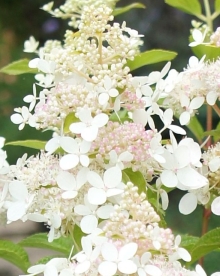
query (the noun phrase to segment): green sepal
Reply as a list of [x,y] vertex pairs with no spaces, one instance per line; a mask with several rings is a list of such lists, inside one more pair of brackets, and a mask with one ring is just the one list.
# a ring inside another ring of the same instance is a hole
[[192,259],[190,263],[190,264],[193,263],[198,260],[202,257],[213,251],[218,250],[220,247],[220,228],[216,228],[216,229],[210,231],[203,235],[198,241],[192,248],[189,252],[191,255]]
[[147,190],[146,189],[146,182],[141,172],[137,171],[134,172],[131,168],[127,168],[122,171],[123,173],[123,177],[127,177],[127,180],[129,177],[129,179],[134,185],[138,187],[138,192],[140,193],[144,192],[146,195]]
[[27,252],[19,245],[12,242],[8,240],[0,240],[0,257],[13,264],[19,268],[24,272],[27,272],[27,270],[30,266],[30,264]]
[[136,56],[135,57],[133,61],[129,60],[127,61],[127,65],[130,69],[132,71],[139,68],[144,66],[147,65],[153,64],[164,61],[169,61],[173,59],[177,56],[177,54],[176,52],[159,49],[154,49],[156,50],[151,50],[143,52]]
[[202,8],[200,3],[199,0],[165,0],[165,3],[173,7],[185,12],[186,13],[191,14],[196,16],[200,16],[202,13]]
[[63,129],[64,133],[68,133],[70,132],[69,128],[71,124],[75,122],[79,122],[79,120],[75,115],[75,113],[71,112],[73,113],[69,113],[66,117],[64,122],[64,126]]
[[121,14],[125,13],[131,10],[131,9],[138,8],[143,8],[147,7],[143,4],[138,2],[134,3],[133,3],[129,5],[123,7],[119,7],[114,9],[113,14],[115,16],[117,16]]
[[11,63],[0,69],[0,72],[3,73],[11,75],[19,75],[27,73],[31,73],[35,74],[39,71],[36,69],[29,68],[28,63],[29,65],[29,60],[27,59],[22,59]]
[[34,140],[19,140],[21,141],[16,141],[8,142],[4,145],[7,146],[19,146],[35,149],[42,150],[44,149],[47,142],[48,141]]
[[73,245],[71,238],[67,237],[61,237],[58,239],[53,240],[52,242],[48,242],[48,238],[46,233],[37,233],[26,238],[19,242],[18,245],[25,247],[30,247],[48,249],[53,250],[58,252],[63,253],[66,255],[70,255],[69,254]]
[[197,141],[201,142],[202,138],[204,134],[204,130],[201,123],[199,121],[197,117],[195,116],[194,116],[190,119],[190,123],[185,126],[190,130],[197,140]]

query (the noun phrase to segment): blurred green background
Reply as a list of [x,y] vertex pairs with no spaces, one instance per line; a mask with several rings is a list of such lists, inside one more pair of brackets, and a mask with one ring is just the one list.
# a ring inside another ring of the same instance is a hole
[[[66,22],[52,17],[48,14],[39,8],[49,1],[44,0],[0,0],[0,68],[11,62],[25,57],[32,58],[33,56],[23,52],[23,42],[32,35],[42,44],[48,39],[62,39],[66,26]],[[189,29],[191,24],[192,17],[172,8],[165,4],[163,0],[142,0],[141,2],[146,5],[146,9],[136,9],[131,11],[116,18],[118,22],[127,21],[127,26],[138,30],[140,34],[145,34],[143,50],[152,49],[161,49],[172,50],[178,52],[178,56],[172,63],[172,67],[178,70],[182,70],[187,64],[188,59],[192,54],[191,50],[188,46]],[[42,133],[27,126],[22,131],[18,131],[18,127],[10,122],[10,116],[15,108],[23,105],[23,97],[28,94],[32,93],[32,84],[34,80],[33,75],[24,75],[17,77],[0,74],[0,136],[4,136],[7,141],[30,139],[47,139],[51,134],[46,132]],[[168,224],[173,230],[179,233],[194,235],[200,235],[202,218],[202,208],[198,208],[193,214],[186,216],[179,214],[178,209],[178,204],[182,194],[181,192],[171,192],[170,197],[171,202],[166,216]],[[218,261],[220,254],[210,254],[205,260],[205,266],[208,275],[214,271],[220,270],[220,266]],[[26,149],[19,147],[7,147],[8,159],[10,163],[15,163],[18,157],[22,156]],[[161,70],[164,63],[151,66],[149,66],[135,72],[140,75],[146,75],[153,70]],[[210,228],[220,225],[220,218],[216,216],[212,216],[210,220]],[[134,1],[123,0],[125,1],[119,1],[118,6],[126,5]],[[63,4],[65,1],[56,0],[55,5]],[[205,112],[202,117],[205,122]],[[32,155],[35,151],[28,151]],[[216,27],[219,25],[216,20]]]

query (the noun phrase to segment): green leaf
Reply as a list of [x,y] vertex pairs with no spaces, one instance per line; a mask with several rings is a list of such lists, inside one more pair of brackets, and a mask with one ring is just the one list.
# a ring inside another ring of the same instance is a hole
[[134,171],[130,168],[126,168],[128,169],[124,169],[123,172],[130,180],[134,185],[138,187],[138,192],[140,193],[144,192],[146,194],[147,190],[146,192],[146,182],[141,172],[137,171],[133,172]]
[[68,256],[70,252],[73,245],[71,238],[67,237],[61,237],[58,239],[53,240],[53,242],[48,242],[48,238],[46,233],[37,233],[26,238],[18,243],[20,246],[27,247],[31,247],[40,248],[49,249],[63,253]]
[[197,140],[201,142],[202,136],[203,138],[204,130],[201,123],[199,121],[197,117],[195,116],[193,116],[190,121],[190,122],[187,126],[188,129],[193,133]]
[[144,52],[136,56],[135,57],[133,61],[129,60],[127,61],[127,65],[128,65],[131,71],[132,71],[138,68],[142,67],[146,65],[152,64],[164,61],[169,61],[175,58],[177,54],[176,52],[163,50],[162,49],[158,49],[156,50],[152,50]]
[[220,11],[220,0],[215,0],[215,11],[219,13]]
[[215,61],[220,55],[220,47],[218,47],[214,45],[202,45],[202,44],[195,47],[191,47],[192,50],[195,55],[200,59],[206,54],[205,61],[211,60],[212,62],[213,60]]
[[191,14],[197,16],[202,14],[202,8],[200,3],[199,0],[165,0],[165,3],[180,10],[185,12],[186,13]]
[[199,240],[199,237],[192,236],[188,235],[181,235],[181,245],[180,243],[181,247],[182,247],[189,251],[190,253],[192,250],[192,249]]
[[20,140],[22,141],[17,141],[9,142],[4,145],[9,146],[7,145],[12,146],[21,146],[29,148],[38,149],[40,150],[45,148],[45,146],[47,142],[48,141],[32,140]]
[[202,257],[211,252],[220,248],[220,228],[216,228],[216,229],[210,231],[201,237],[196,244],[195,244],[190,253],[192,258],[191,262],[189,263],[193,263]]
[[33,69],[28,67],[29,60],[27,59],[22,59],[11,63],[0,69],[0,72],[3,73],[11,75],[18,75],[28,73],[34,73],[34,74],[38,72],[37,69]]
[[75,122],[79,122],[79,120],[75,115],[75,113],[69,113],[66,117],[64,123],[64,133],[68,133],[70,132],[69,128],[71,124]]
[[74,244],[78,247],[76,248],[77,250],[78,251],[82,250],[81,244],[81,240],[84,235],[84,234],[79,226],[75,225],[74,227],[73,234],[74,240],[76,244]]
[[111,114],[109,120],[115,122],[122,122],[129,121],[131,120],[128,115],[128,111],[126,110],[121,110],[117,112],[117,115],[115,112]]
[[131,10],[131,9],[138,8],[145,8],[145,5],[144,5],[141,3],[136,2],[138,3],[133,3],[129,5],[123,7],[119,7],[114,9],[113,14],[115,16],[122,14]]
[[216,130],[207,131],[202,134],[204,134],[203,137],[208,136],[212,136],[216,137],[217,141],[220,137],[220,129],[214,129]]
[[13,243],[13,242],[6,240],[0,240],[0,257],[8,261],[18,267],[25,273],[30,266],[30,264],[29,259],[26,251],[19,245]]

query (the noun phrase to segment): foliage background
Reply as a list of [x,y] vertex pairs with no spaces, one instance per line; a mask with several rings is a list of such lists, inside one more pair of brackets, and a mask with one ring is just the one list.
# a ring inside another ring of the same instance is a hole
[[[33,56],[23,53],[23,43],[32,34],[42,45],[46,39],[62,39],[67,24],[63,21],[50,16],[39,8],[49,1],[43,0],[6,0],[8,1],[0,0],[0,68],[12,61],[26,57],[30,58]],[[178,56],[172,63],[172,67],[180,71],[186,66],[189,56],[193,54],[188,46],[188,38],[192,17],[172,8],[165,4],[163,0],[141,0],[140,2],[146,5],[146,10],[139,9],[133,10],[116,18],[118,22],[126,21],[128,26],[137,30],[139,33],[144,35],[144,45],[142,50],[161,48],[178,52]],[[16,126],[10,122],[10,116],[13,112],[13,108],[23,105],[23,97],[27,94],[32,93],[33,75],[24,75],[17,77],[0,74],[0,136],[4,136],[7,141],[22,140],[31,138],[44,140],[50,137],[50,133],[42,133],[26,126],[24,130],[20,132]],[[182,196],[181,192],[171,192],[170,199],[171,203],[166,216],[168,224],[173,230],[179,233],[194,235],[200,235],[202,219],[202,209],[198,208],[194,213],[186,217],[180,214],[177,209],[179,200]],[[208,274],[215,271],[220,270],[220,266],[218,262],[219,254],[210,254],[205,260],[205,267]],[[24,148],[19,148],[7,147],[8,159],[10,163],[14,163],[24,152]],[[161,70],[164,64],[158,64],[153,66],[149,66],[135,72],[135,74],[146,75],[153,70]],[[220,218],[216,216],[212,215],[210,221],[210,229],[220,224]],[[134,2],[130,0],[123,0],[118,2],[118,7]],[[64,0],[56,0],[54,5],[58,6],[64,2]],[[205,112],[202,116],[205,122]],[[32,155],[35,151],[29,151]],[[218,22],[215,23],[217,28]]]

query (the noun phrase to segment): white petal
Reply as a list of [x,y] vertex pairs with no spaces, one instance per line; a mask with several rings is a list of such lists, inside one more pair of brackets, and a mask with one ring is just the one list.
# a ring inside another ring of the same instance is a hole
[[49,266],[51,265],[47,266],[47,264],[44,271],[44,276],[49,276],[53,275],[54,276],[58,276],[58,274],[57,270],[55,266]]
[[197,97],[193,99],[192,100],[190,103],[189,108],[192,109],[197,109],[201,107],[204,102],[205,98],[204,100],[204,97]]
[[181,169],[177,171],[177,175],[178,179],[183,185],[192,189],[195,189],[203,187],[207,185],[208,184],[208,180],[203,176],[197,172],[197,171],[190,167],[186,167],[186,168]]
[[48,141],[45,146],[45,150],[50,154],[56,151],[60,146],[60,136],[57,136],[53,138]]
[[184,195],[181,199],[179,203],[179,209],[180,213],[185,214],[183,215],[187,215],[191,213],[196,209],[197,205],[197,197],[192,193],[188,193]]
[[74,211],[75,213],[80,215],[85,216],[91,214],[91,212],[89,208],[87,206],[83,205],[77,205],[76,207],[75,205]]
[[91,204],[96,205],[101,205],[106,202],[107,196],[106,198],[106,194],[104,190],[93,187],[89,189],[88,194],[88,200]]
[[104,113],[103,113],[96,115],[93,120],[92,123],[92,125],[94,125],[98,126],[98,128],[102,127],[107,124],[107,123],[109,119],[108,115]]
[[81,137],[85,140],[89,142],[91,142],[95,140],[97,136],[98,132],[98,127],[94,125],[90,126],[89,126],[83,129],[81,133]]
[[103,244],[101,249],[101,253],[104,259],[104,260],[111,261],[116,261],[118,257],[118,252],[117,248],[111,243],[107,242]]
[[169,125],[171,126],[167,127],[175,133],[183,135],[186,135],[186,131],[182,128],[178,126],[174,125]]
[[220,167],[220,157],[214,157],[208,164],[211,172],[216,172]]
[[80,158],[80,162],[82,166],[87,167],[89,166],[90,160],[88,156],[86,155],[80,155],[79,160]]
[[79,146],[76,140],[70,137],[62,137],[60,140],[60,145],[64,150],[65,152],[70,153],[78,153],[79,151]]
[[103,206],[100,206],[102,207],[98,208],[97,212],[97,216],[102,219],[108,219],[111,213],[114,212],[114,207],[111,205],[107,205]]
[[104,105],[108,102],[109,98],[109,97],[108,93],[101,93],[100,95],[99,93],[98,100],[100,105]]
[[91,233],[97,228],[98,224],[98,218],[97,220],[96,216],[92,215],[88,215],[84,217],[83,217],[80,223],[80,227],[83,232],[87,234],[90,234]]
[[147,123],[148,119],[147,112],[143,109],[137,109],[139,110],[135,110],[132,114],[133,121],[136,123],[139,123],[143,125],[144,127]]
[[135,254],[138,248],[138,247],[137,243],[131,242],[131,243],[124,245],[119,251],[119,260],[121,261],[129,259],[133,257],[134,257]]
[[98,268],[98,272],[103,276],[111,276],[116,275],[117,270],[117,266],[116,263],[111,262],[107,261],[103,261],[99,266]]
[[39,60],[41,59],[37,58],[33,58],[35,59],[30,60],[28,65],[30,69],[31,68],[37,68],[38,66]]
[[183,248],[178,248],[178,251],[177,249],[178,254],[181,258],[182,259],[187,262],[190,262],[191,260],[191,256],[187,250]]
[[161,175],[161,180],[163,184],[167,187],[171,187],[169,188],[175,187],[177,186],[178,180],[175,173],[173,171],[165,170],[164,170]]
[[44,271],[46,265],[44,264],[37,264],[39,265],[35,265],[31,267],[26,271],[29,273],[34,274],[38,274]]
[[162,275],[162,271],[156,266],[152,265],[146,265],[145,268],[146,273],[150,275],[151,276],[160,276]]
[[129,162],[133,160],[133,154],[132,154],[128,151],[126,151],[124,152],[119,155],[119,159],[122,161],[127,162]]
[[66,170],[72,169],[73,168],[77,166],[79,162],[79,157],[76,155],[72,154],[68,154],[64,156],[60,159],[60,165],[61,169]]
[[218,97],[218,94],[214,91],[212,91],[208,93],[206,97],[207,103],[212,106],[215,104]]
[[160,190],[160,194],[162,203],[162,207],[164,211],[165,210],[168,208],[169,200],[167,192],[164,190]]
[[188,111],[184,111],[183,114],[182,112],[179,118],[179,121],[181,125],[187,125],[189,123],[190,119],[190,113]]
[[198,275],[201,276],[207,276],[207,275],[203,269],[198,263],[196,266],[196,269],[195,269]]
[[62,193],[62,198],[65,199],[71,199],[75,198],[78,194],[78,192],[76,191],[71,190],[73,191],[67,191]]
[[211,205],[211,209],[214,214],[220,216],[220,197],[218,197],[214,199]]
[[117,97],[119,94],[118,90],[113,88],[109,90],[109,95],[112,97]]
[[26,199],[28,195],[28,192],[27,188],[23,182],[16,180],[15,180],[9,183],[9,191],[12,196],[13,197],[18,200],[24,200]]
[[25,214],[26,213],[25,202],[16,202],[12,203],[7,212],[7,217],[8,221],[16,221],[22,218]]
[[86,127],[85,123],[81,122],[75,122],[77,123],[72,123],[69,128],[69,129],[72,133],[81,134],[81,133]]
[[77,185],[77,189],[79,190],[87,181],[87,175],[89,171],[88,168],[81,168],[76,177]]
[[88,182],[94,187],[99,188],[104,188],[104,184],[102,179],[99,174],[95,173],[97,172],[90,171],[89,173],[88,171],[87,178]]
[[[75,268],[74,273],[76,275],[83,273],[86,273],[89,269],[91,264],[90,261],[86,260],[88,261],[84,261],[83,263],[78,263]],[[71,275],[73,275],[72,273]]]
[[137,267],[135,263],[131,260],[124,260],[126,261],[119,262],[118,265],[118,270],[123,273],[126,274],[133,274],[137,271]]
[[70,173],[65,171],[61,171],[58,175],[56,180],[59,187],[64,190],[71,190],[76,189],[76,181],[74,175]]
[[122,178],[122,173],[119,167],[112,167],[105,171],[103,179],[106,187],[110,188],[114,188],[115,187],[121,182]]
[[23,119],[21,115],[19,114],[13,114],[13,116],[12,114],[10,118],[11,120],[14,124],[21,124],[23,121]]

